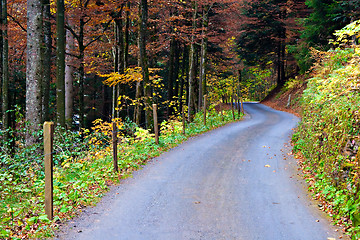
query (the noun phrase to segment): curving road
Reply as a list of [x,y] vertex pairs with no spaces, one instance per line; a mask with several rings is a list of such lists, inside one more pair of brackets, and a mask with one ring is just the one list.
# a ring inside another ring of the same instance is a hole
[[121,185],[112,189],[97,207],[89,209],[78,218],[68,223],[58,234],[57,239],[88,239],[165,240],[188,240],[192,239],[217,240],[253,240],[258,239],[281,240],[324,240],[338,237],[329,222],[309,199],[304,188],[303,183],[297,176],[295,160],[287,154],[290,150],[288,144],[292,129],[296,126],[298,119],[290,114],[277,111],[257,103],[247,103],[244,108],[248,114],[243,122],[234,123],[194,138],[155,159],[141,170],[135,173],[133,178],[125,180]]

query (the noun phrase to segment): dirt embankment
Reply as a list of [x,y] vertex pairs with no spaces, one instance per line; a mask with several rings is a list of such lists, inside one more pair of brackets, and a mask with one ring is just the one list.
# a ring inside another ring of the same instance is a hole
[[303,92],[306,88],[306,83],[297,86],[291,89],[285,91],[280,87],[275,88],[265,99],[261,101],[261,103],[277,110],[284,111],[291,113],[299,117],[301,117],[301,108],[299,102]]

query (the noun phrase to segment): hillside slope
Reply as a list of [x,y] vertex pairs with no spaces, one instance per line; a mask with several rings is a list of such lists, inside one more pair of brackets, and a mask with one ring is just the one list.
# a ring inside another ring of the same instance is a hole
[[360,143],[360,96],[359,92],[360,76],[360,57],[356,49],[339,49],[326,52],[317,52],[317,60],[308,79],[300,80],[296,79],[291,81],[281,89],[277,89],[262,102],[263,103],[276,109],[293,113],[302,118],[293,136],[294,152],[299,160],[300,165],[309,184],[309,190],[313,192],[314,198],[320,201],[319,207],[333,217],[335,223],[344,227],[343,231],[352,236],[352,239],[360,239],[360,154],[358,150]]

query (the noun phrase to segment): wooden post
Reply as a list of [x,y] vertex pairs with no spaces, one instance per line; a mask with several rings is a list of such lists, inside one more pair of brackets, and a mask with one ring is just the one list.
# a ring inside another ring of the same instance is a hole
[[240,98],[238,93],[237,96],[237,101],[238,115],[239,120],[241,117],[241,111]]
[[241,108],[242,114],[246,114],[244,113],[243,102],[243,98],[242,98],[243,96],[241,86],[242,78],[242,74],[241,69],[238,70],[239,76],[238,75],[239,81],[239,92],[241,104]]
[[44,152],[45,174],[45,212],[49,220],[53,220],[53,141],[54,127],[54,123],[52,122],[45,122],[43,127],[44,141]]
[[206,121],[207,107],[207,95],[204,95],[204,102],[203,106],[204,120],[204,124],[206,127]]
[[183,131],[183,135],[186,135],[185,128],[186,127],[185,124],[185,118],[184,107],[182,107],[182,121]]
[[242,114],[245,114],[243,104],[243,100],[242,96],[240,96],[241,104],[241,108]]
[[231,103],[231,108],[232,112],[233,120],[235,120],[234,105],[234,98],[232,94],[231,96],[230,100],[231,98],[230,105]]
[[153,104],[153,111],[154,125],[155,139],[155,143],[158,144],[159,144],[159,134],[158,125],[157,110],[157,105],[155,104]]
[[117,127],[115,122],[112,122],[112,136],[113,152],[113,163],[114,171],[117,172],[118,172],[118,153],[117,149],[118,145],[117,136]]
[[286,108],[289,108],[291,103],[291,94],[289,94],[287,103]]
[[223,108],[223,104],[221,101],[220,106],[221,117],[222,121],[224,121]]

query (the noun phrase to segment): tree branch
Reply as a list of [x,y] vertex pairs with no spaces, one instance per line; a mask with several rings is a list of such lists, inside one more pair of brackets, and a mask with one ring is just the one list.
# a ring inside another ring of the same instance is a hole
[[8,13],[8,16],[20,27],[23,31],[27,32],[27,29],[24,28],[19,21],[15,19],[12,15]]
[[78,40],[79,40],[79,35],[77,35],[75,31],[70,27],[67,25],[65,25],[65,28],[70,31],[71,34]]
[[[92,40],[83,47],[86,48],[93,43],[100,39],[103,35],[99,35],[99,36]],[[103,33],[106,31],[112,21],[113,20],[109,20],[106,24],[103,30]]]

